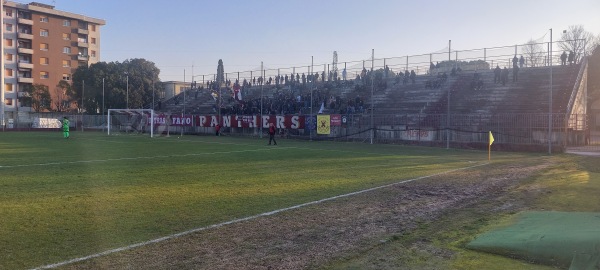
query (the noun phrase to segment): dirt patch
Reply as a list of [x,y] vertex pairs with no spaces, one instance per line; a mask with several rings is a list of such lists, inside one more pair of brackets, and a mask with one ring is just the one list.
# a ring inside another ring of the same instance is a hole
[[[298,269],[317,268],[339,258],[362,252],[385,241],[391,237],[409,233],[424,222],[435,222],[439,216],[450,210],[470,207],[484,200],[489,200],[503,196],[530,175],[548,166],[548,164],[533,166],[513,165],[491,165],[469,170],[461,171],[390,187],[249,221],[229,225],[205,231],[123,252],[101,257],[65,267],[67,269],[250,269]],[[504,201],[496,205],[493,211],[510,211],[520,207],[519,201]],[[421,250],[430,250],[445,259],[453,255],[445,250],[435,250],[429,245],[418,244]]]

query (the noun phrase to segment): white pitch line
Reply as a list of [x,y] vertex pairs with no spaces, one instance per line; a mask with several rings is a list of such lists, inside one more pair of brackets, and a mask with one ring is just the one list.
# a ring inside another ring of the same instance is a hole
[[46,265],[31,269],[34,270],[49,269],[104,256],[111,254],[157,243],[202,231],[221,227],[232,224],[255,219],[261,217],[271,216],[282,212],[296,209],[307,206],[321,203],[355,195],[393,186],[433,177],[458,171],[465,170],[490,164],[488,163],[483,163],[475,165],[451,170],[430,175],[424,176],[380,186],[340,195],[335,196],[315,201],[305,203],[293,206],[259,214],[247,217],[232,220],[216,224],[210,225],[205,227],[201,227],[178,233],[147,241],[134,244],[127,246],[109,250],[102,252],[53,264]]
[[45,166],[51,166],[69,164],[92,163],[129,160],[149,159],[164,158],[182,157],[195,156],[209,155],[224,154],[241,153],[248,152],[265,151],[269,151],[273,149],[288,149],[285,147],[281,147],[279,148],[267,148],[261,149],[243,150],[233,151],[219,152],[201,153],[197,153],[174,155],[161,155],[157,156],[135,157],[129,157],[109,159],[95,160],[74,161],[62,162],[39,163],[35,164],[28,164],[14,165],[0,166],[0,168],[15,168],[22,167]]

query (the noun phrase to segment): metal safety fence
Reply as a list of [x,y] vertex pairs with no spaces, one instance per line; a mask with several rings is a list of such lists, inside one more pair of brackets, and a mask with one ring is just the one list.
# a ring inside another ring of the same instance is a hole
[[[488,145],[490,131],[494,136],[494,144],[500,148],[509,150],[532,149],[545,152],[546,147],[554,148],[556,152],[569,146],[582,146],[600,142],[596,135],[600,133],[591,123],[588,115],[582,114],[549,114],[540,113],[538,114],[503,114],[491,115],[471,114],[467,115],[455,114],[427,114],[381,115],[356,114],[350,115],[332,115],[341,120],[337,124],[327,123],[328,129],[327,134],[319,134],[315,123],[310,123],[308,115],[282,116],[266,116],[278,118],[274,121],[277,125],[278,136],[288,139],[346,141],[372,143],[413,144],[454,148],[481,148]],[[160,125],[155,125],[155,135],[162,136],[169,134],[198,135],[214,135],[216,122],[222,126],[221,134],[231,136],[239,136],[268,137],[266,127],[245,127],[233,123],[247,116],[218,115],[162,115],[169,120],[164,121],[160,132],[156,132]],[[97,115],[65,114],[57,113],[21,113],[12,126],[4,128],[3,131],[20,130],[32,131],[59,128],[50,124],[65,116],[69,117],[72,129],[80,131],[106,131],[107,116]],[[175,122],[176,117],[187,117],[192,119],[184,124]],[[295,126],[279,121],[279,117],[293,119]],[[204,119],[202,124],[198,124],[200,118]]]

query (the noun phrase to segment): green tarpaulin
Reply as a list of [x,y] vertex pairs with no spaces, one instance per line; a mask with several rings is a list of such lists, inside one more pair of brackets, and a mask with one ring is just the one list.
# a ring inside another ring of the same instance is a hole
[[571,270],[600,269],[600,213],[562,212],[525,212],[518,215],[516,222],[511,226],[482,234],[473,241],[467,245],[468,248],[497,254],[529,260],[545,264],[567,267]]

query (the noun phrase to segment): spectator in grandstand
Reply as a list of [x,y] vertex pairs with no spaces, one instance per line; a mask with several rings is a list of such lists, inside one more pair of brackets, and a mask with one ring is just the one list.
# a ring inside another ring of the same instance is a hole
[[502,71],[499,67],[498,64],[497,66],[494,70],[494,82],[495,84],[501,81],[501,75]]
[[268,145],[271,145],[271,141],[272,142],[275,144],[273,145],[277,145],[276,141],[275,140],[275,135],[276,131],[275,127],[273,123],[270,123],[269,126],[269,141]]
[[430,74],[433,75],[434,70],[436,67],[434,63],[432,62],[430,62]]
[[560,57],[561,61],[561,65],[565,66],[566,64],[567,56],[566,51],[563,51],[563,52]]
[[525,58],[521,55],[519,61],[520,68],[523,68],[525,62]]
[[215,127],[215,135],[218,136],[220,135],[220,131],[221,127],[220,124],[217,123]]
[[346,81],[347,76],[347,72],[345,67],[342,72],[342,76],[344,81]]
[[513,68],[517,68],[518,66],[518,59],[516,53],[512,60],[513,66]]
[[507,81],[508,81],[509,71],[505,66],[504,69],[502,71],[501,82],[502,80],[502,84],[504,87]]
[[571,65],[574,63],[574,59],[575,55],[573,51],[570,51],[568,56],[568,60],[570,66]]
[[520,67],[517,66],[513,67],[513,82],[517,82],[518,80],[518,76],[519,68]]
[[410,77],[410,74],[408,70],[405,70],[403,81],[404,86],[405,85],[407,84]]
[[410,78],[412,82],[412,84],[415,84],[416,74],[413,69],[412,71],[411,69]]
[[63,135],[65,139],[68,139],[69,137],[69,133],[70,123],[68,117],[64,116],[62,122]]

